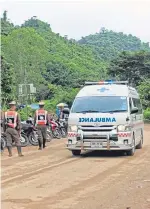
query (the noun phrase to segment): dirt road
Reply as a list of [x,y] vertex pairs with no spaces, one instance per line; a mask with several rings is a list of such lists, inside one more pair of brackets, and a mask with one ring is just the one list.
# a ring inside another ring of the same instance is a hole
[[2,158],[2,208],[5,209],[84,209],[150,209],[150,126],[146,125],[145,130],[144,146],[142,150],[137,150],[134,157],[129,157],[114,153],[98,153],[95,152],[86,154],[78,158],[72,157],[71,152],[65,149],[65,141],[61,140],[54,141],[43,151],[38,151],[36,147],[25,148],[24,151],[25,156],[22,158],[18,158],[16,152],[12,158],[8,158],[6,152]]

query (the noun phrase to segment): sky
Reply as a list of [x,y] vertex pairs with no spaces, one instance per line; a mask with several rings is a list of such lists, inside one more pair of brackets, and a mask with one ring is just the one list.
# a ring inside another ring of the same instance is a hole
[[27,1],[20,0],[16,1],[10,0],[6,0],[4,1],[0,0],[0,12],[2,16],[4,10],[8,10],[8,18],[15,24],[20,25],[26,20],[33,16],[37,16],[41,20],[45,21],[50,24],[53,31],[62,35],[68,35],[69,38],[79,39],[83,36],[85,36],[99,32],[100,28],[103,27],[107,28],[107,29],[134,35],[138,37],[145,42],[150,42],[150,0],[89,0],[65,0],[67,1],[61,0],[47,0],[43,1],[35,0],[25,0]]

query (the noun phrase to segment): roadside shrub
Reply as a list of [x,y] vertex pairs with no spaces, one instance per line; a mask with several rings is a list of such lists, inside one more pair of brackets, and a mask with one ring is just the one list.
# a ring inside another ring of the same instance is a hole
[[147,108],[144,112],[144,119],[149,120],[150,122],[150,108]]
[[35,111],[36,110],[32,110],[30,107],[26,107],[18,111],[20,113],[21,121],[24,121],[28,119],[29,115],[33,116]]

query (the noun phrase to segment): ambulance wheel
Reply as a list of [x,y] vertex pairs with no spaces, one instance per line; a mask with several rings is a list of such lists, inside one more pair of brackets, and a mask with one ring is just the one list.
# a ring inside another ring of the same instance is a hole
[[81,152],[81,150],[72,150],[72,154],[75,156],[80,156]]
[[143,143],[143,131],[141,129],[141,138],[140,142],[137,146],[136,148],[138,149],[142,149]]
[[135,138],[133,134],[133,138],[132,142],[133,146],[132,149],[127,151],[127,155],[129,156],[133,156],[135,153],[136,148],[135,145]]

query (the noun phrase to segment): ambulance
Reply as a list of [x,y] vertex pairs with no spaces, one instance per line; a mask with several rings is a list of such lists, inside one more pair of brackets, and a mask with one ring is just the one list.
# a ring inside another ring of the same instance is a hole
[[85,82],[84,87],[80,90],[75,99],[71,108],[68,121],[68,130],[67,149],[71,151],[73,155],[77,156],[81,154],[82,151],[93,150],[113,150],[126,151],[127,155],[132,156],[134,155],[136,148],[141,150],[143,143],[143,129],[144,127],[142,106],[140,100],[139,95],[135,88],[129,86],[127,81],[116,81],[106,80],[108,81],[92,82]]

